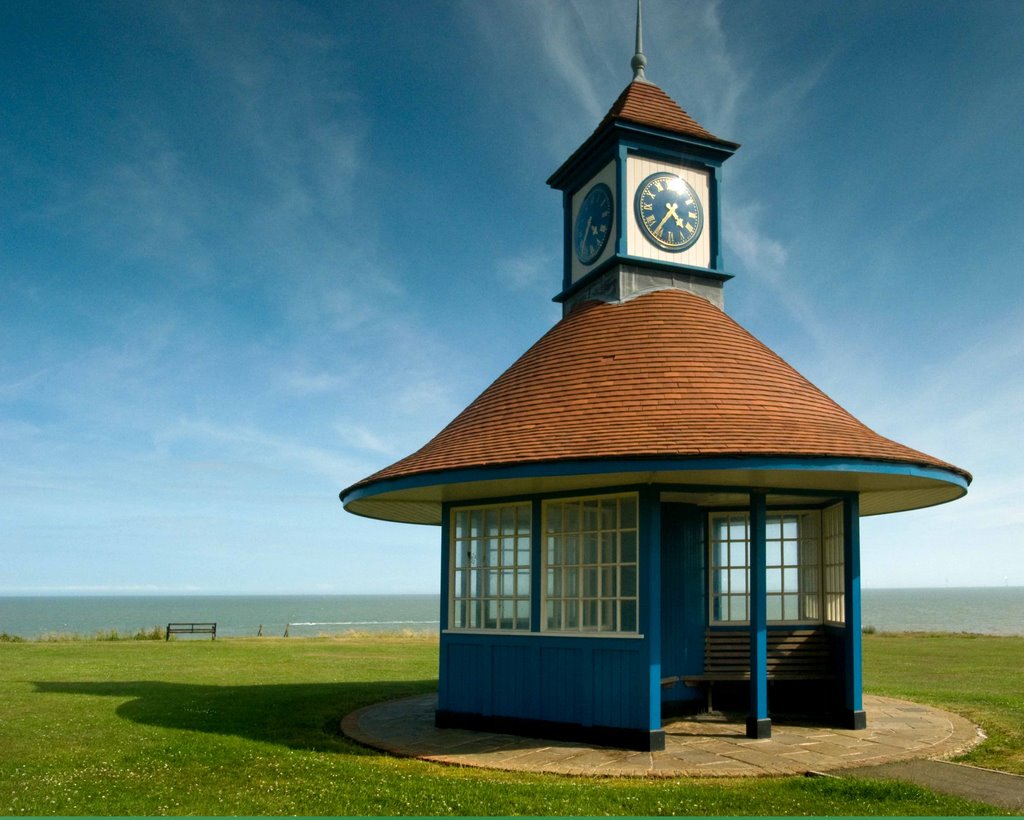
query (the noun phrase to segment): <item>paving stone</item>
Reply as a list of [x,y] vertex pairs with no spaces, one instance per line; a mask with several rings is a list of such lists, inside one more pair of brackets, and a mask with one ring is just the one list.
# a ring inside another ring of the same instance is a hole
[[857,731],[786,723],[784,717],[773,722],[773,738],[764,740],[747,739],[743,722],[719,713],[666,724],[666,751],[648,753],[460,729],[437,729],[433,723],[436,697],[422,696],[367,707],[345,717],[341,725],[344,733],[359,743],[399,755],[463,766],[496,768],[511,771],[540,771],[574,775],[672,777],[766,776],[846,769],[922,757],[936,758],[962,752],[982,739],[978,729],[964,718],[926,706],[888,698],[865,697],[869,728]]

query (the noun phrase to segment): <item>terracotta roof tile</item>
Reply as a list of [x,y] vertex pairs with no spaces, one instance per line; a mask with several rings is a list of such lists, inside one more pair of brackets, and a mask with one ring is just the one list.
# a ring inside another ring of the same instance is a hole
[[356,487],[383,479],[455,469],[585,459],[721,456],[774,456],[863,458],[943,468],[971,478],[964,470],[880,436],[865,426],[714,305],[684,291],[669,290],[650,293],[621,304],[587,303],[560,321],[420,451],[357,483]]
[[707,131],[698,123],[659,87],[649,82],[634,80],[625,88],[594,132],[598,132],[611,121],[623,120],[701,139],[716,142],[726,142]]

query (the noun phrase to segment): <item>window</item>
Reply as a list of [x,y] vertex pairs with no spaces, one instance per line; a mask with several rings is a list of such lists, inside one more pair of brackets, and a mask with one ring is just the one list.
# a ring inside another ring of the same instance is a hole
[[[766,591],[767,621],[772,622],[821,622],[819,582],[821,571],[819,565],[819,512],[801,512],[769,513],[766,517]],[[747,622],[749,617],[749,517],[745,512],[711,515],[711,618],[713,622]]]
[[544,507],[545,555],[544,625],[547,630],[553,631],[637,633],[638,629],[638,554],[637,495],[632,494],[545,502]]
[[452,514],[451,564],[450,627],[458,629],[530,630],[530,570],[531,506],[529,502],[454,510]]
[[824,605],[824,618],[827,623],[845,624],[844,591],[844,562],[842,505],[838,504],[823,510],[822,515],[822,546]]

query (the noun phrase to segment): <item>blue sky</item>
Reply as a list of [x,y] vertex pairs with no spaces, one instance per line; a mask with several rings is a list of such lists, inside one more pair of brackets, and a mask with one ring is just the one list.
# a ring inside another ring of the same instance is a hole
[[[589,134],[631,77],[632,0],[481,0],[384,2],[5,3],[0,12],[0,594],[83,592],[434,592],[438,583],[438,530],[365,520],[343,512],[338,490],[421,446],[559,318],[561,200],[543,181]],[[725,167],[723,210],[728,313],[876,431],[973,471],[969,497],[946,506],[862,522],[864,586],[1024,585],[1024,196],[1024,144],[1019,101],[1024,93],[1023,6],[1017,2],[716,3],[646,1],[647,75],[711,132],[744,145]]]

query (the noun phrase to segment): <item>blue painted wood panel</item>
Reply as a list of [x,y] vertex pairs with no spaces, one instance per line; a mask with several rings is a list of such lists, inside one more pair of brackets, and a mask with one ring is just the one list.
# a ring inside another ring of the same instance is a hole
[[440,710],[497,717],[533,719],[623,728],[648,730],[649,688],[645,639],[632,639],[528,635],[479,635],[447,632],[441,636],[441,674],[438,697]]
[[[704,668],[704,635],[707,624],[707,590],[704,515],[697,506],[677,503],[662,504],[661,572],[661,624],[661,673],[664,678],[701,674]],[[700,700],[704,697],[701,689],[678,684],[662,690],[662,701]]]

